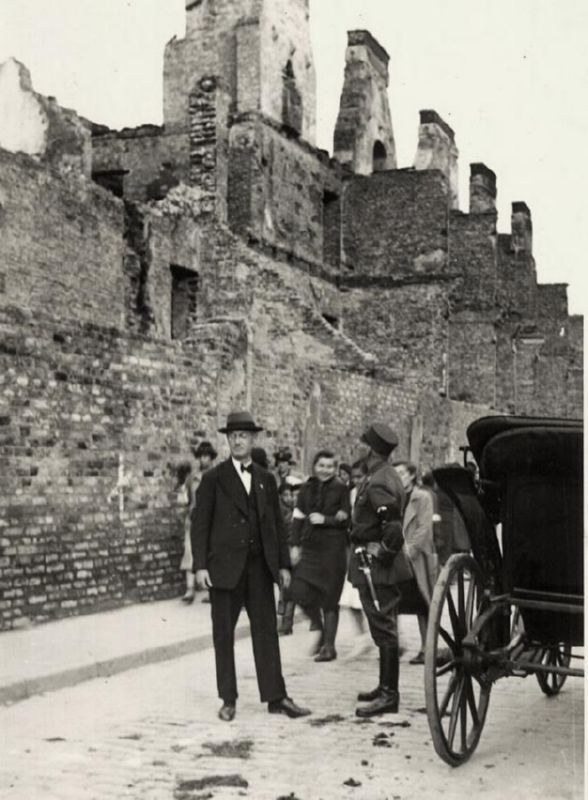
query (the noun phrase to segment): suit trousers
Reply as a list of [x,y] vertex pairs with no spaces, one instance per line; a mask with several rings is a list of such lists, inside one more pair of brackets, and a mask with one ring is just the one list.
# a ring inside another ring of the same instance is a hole
[[361,585],[358,587],[361,602],[365,613],[372,638],[377,647],[398,647],[398,609],[401,597],[400,591],[396,585],[376,585],[375,589],[380,607],[379,611],[375,606],[368,585]]
[[234,703],[238,697],[234,650],[234,632],[241,610],[245,606],[250,622],[252,643],[261,702],[269,702],[283,699],[286,695],[280,656],[273,579],[262,554],[254,554],[250,552],[243,572],[236,587],[232,589],[211,588],[210,595],[218,695],[225,702]]

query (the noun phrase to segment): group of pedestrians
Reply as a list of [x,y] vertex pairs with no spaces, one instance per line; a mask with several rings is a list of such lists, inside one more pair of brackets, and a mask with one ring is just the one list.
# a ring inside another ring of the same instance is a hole
[[234,630],[242,607],[247,608],[260,696],[270,712],[299,718],[311,712],[289,699],[282,674],[273,585],[280,584],[281,634],[291,633],[295,605],[300,606],[320,633],[314,653],[317,663],[336,659],[336,639],[341,601],[350,606],[359,620],[365,616],[371,637],[379,651],[379,680],[376,688],[359,694],[358,717],[369,717],[398,711],[399,658],[398,613],[417,614],[421,636],[421,650],[411,663],[422,663],[428,608],[439,565],[433,534],[434,506],[432,492],[417,485],[417,468],[408,462],[391,463],[399,438],[387,424],[375,423],[362,433],[354,466],[338,465],[335,452],[323,448],[313,457],[311,477],[304,482],[291,476],[292,454],[286,447],[275,456],[275,477],[255,452],[255,437],[261,429],[248,411],[230,414],[224,429],[231,454],[228,459],[200,474],[190,513],[190,542],[196,586],[210,592],[218,693],[223,703],[218,715],[225,721],[234,719],[238,694],[234,652]]

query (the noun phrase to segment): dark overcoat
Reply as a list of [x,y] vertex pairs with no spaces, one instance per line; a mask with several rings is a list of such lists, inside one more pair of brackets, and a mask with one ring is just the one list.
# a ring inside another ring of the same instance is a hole
[[[207,569],[214,588],[225,589],[234,589],[244,571],[249,549],[249,530],[247,494],[230,458],[205,472],[197,491],[196,504],[192,517],[191,536],[195,571]],[[272,474],[253,462],[252,467],[252,490],[255,494],[260,523],[262,549],[265,560],[274,581],[279,583],[279,569],[291,567],[286,534],[281,512],[277,487]]]

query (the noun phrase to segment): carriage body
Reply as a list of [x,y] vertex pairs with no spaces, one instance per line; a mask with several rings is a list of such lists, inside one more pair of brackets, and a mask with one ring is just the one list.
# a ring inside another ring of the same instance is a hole
[[[539,418],[498,416],[479,419],[468,428],[468,441],[479,468],[478,482],[466,467],[448,466],[433,471],[439,487],[451,497],[463,518],[471,538],[472,556],[454,556],[445,567],[435,588],[429,621],[427,661],[425,665],[427,709],[435,747],[443,759],[455,767],[469,758],[479,740],[493,683],[500,677],[535,675],[545,695],[557,694],[569,675],[582,675],[582,670],[570,665],[572,648],[583,645],[583,427],[580,421]],[[439,666],[439,642],[447,644],[452,653],[449,667]],[[450,716],[449,730],[445,729],[443,717]],[[502,548],[496,534],[501,529]]]
[[543,643],[565,642],[575,647],[583,644],[583,425],[576,421],[531,418],[491,417],[476,421],[468,430],[468,438],[480,470],[480,503],[492,515],[497,514],[502,528],[502,588],[513,604],[520,608],[527,635],[532,639]]

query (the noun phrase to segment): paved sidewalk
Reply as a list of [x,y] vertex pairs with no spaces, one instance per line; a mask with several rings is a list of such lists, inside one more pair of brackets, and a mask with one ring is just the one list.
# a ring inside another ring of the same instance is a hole
[[[28,629],[0,634],[0,704],[12,703],[37,694],[70,686],[92,678],[110,676],[139,666],[162,661],[206,649],[212,645],[209,605],[202,603],[203,593],[199,593],[192,606],[187,606],[178,599],[129,606],[111,611],[60,620]],[[237,632],[237,638],[249,635],[247,619],[243,613]]]
[[[401,618],[402,638],[407,650],[401,662],[401,713],[361,723],[354,715],[356,690],[372,686],[378,670],[375,650],[350,658],[356,635],[347,614],[343,614],[338,643],[339,659],[329,664],[315,664],[308,653],[313,638],[305,621],[296,625],[294,635],[281,640],[282,658],[288,689],[294,699],[313,708],[313,715],[297,721],[271,715],[259,701],[250,641],[242,640],[236,646],[240,694],[236,721],[228,725],[219,721],[212,649],[82,684],[0,708],[0,797],[4,800],[238,800],[398,800],[502,800],[513,796],[526,800],[580,800],[583,796],[583,682],[569,680],[560,696],[550,699],[542,695],[534,678],[502,680],[494,687],[487,723],[478,749],[469,763],[454,771],[435,756],[424,712],[423,669],[406,663],[417,647],[418,633],[415,618]],[[185,610],[187,619],[207,616],[197,607]],[[166,603],[141,607],[152,614]]]

